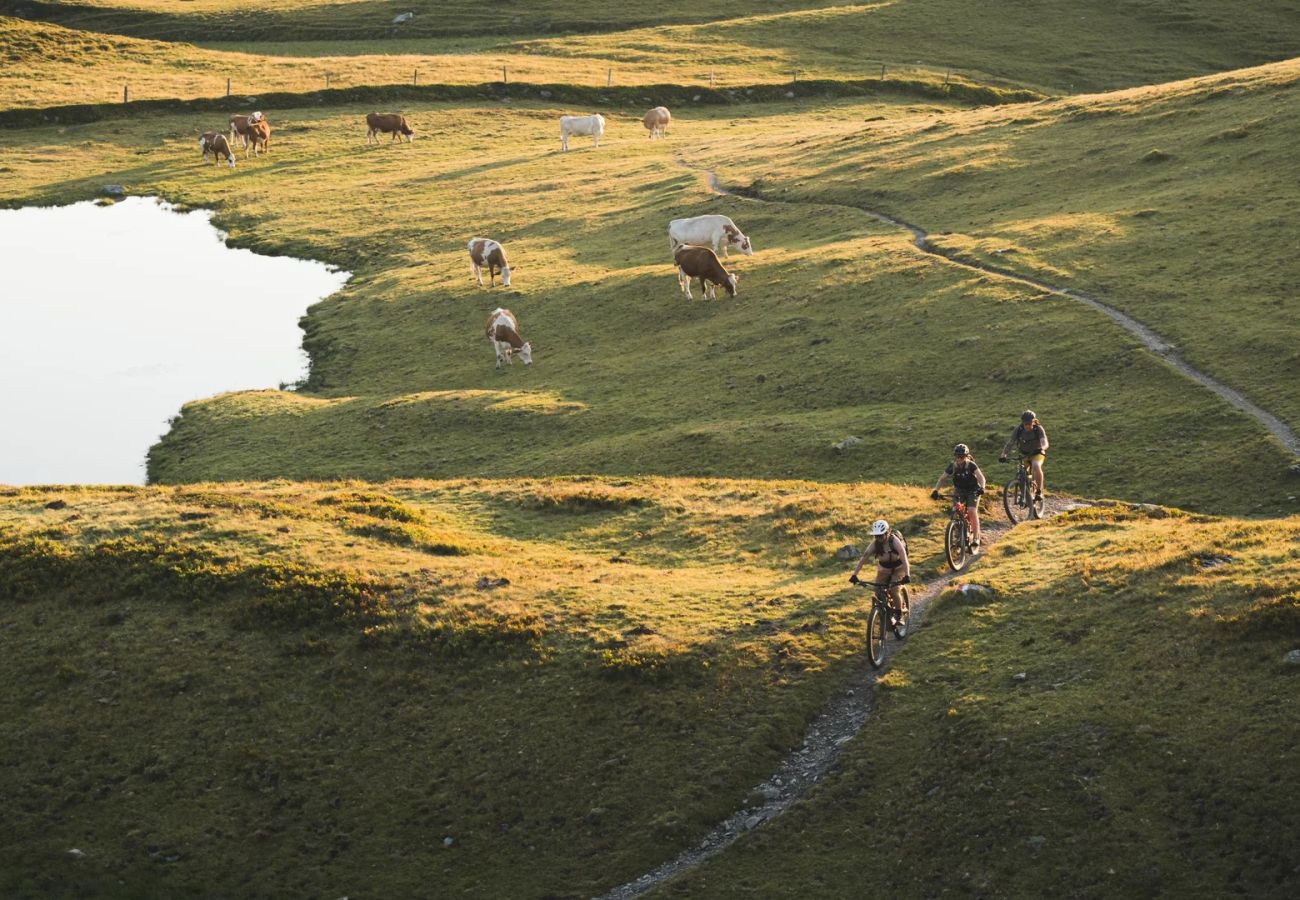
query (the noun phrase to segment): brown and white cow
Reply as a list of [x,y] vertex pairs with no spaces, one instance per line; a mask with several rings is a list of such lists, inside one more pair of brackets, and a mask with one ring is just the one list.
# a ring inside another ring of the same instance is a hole
[[269,152],[269,139],[271,131],[269,124],[264,118],[257,121],[249,123],[243,137],[246,159],[250,148],[255,156],[263,152]]
[[496,368],[500,369],[504,361],[513,365],[513,354],[517,352],[525,365],[532,365],[532,351],[531,344],[522,340],[518,332],[518,325],[514,315],[508,309],[498,308],[489,315],[486,325],[486,336],[493,346],[496,356]]
[[671,119],[671,115],[667,107],[659,106],[647,111],[643,119],[643,125],[649,132],[649,139],[666,136]]
[[201,150],[201,157],[205,160],[208,153],[212,153],[214,157],[214,163],[219,163],[220,159],[224,158],[231,169],[235,168],[235,159],[225,135],[217,132],[206,132],[199,138],[199,146]]
[[255,111],[249,115],[237,114],[231,115],[229,121],[229,143],[233,146],[238,142],[247,149],[247,137],[250,125],[262,121],[266,121],[262,111]]
[[722,285],[729,295],[734,297],[737,293],[738,274],[727,272],[711,248],[694,246],[680,246],[674,253],[674,261],[677,266],[679,285],[688,300],[693,299],[690,289],[690,282],[693,277],[699,280],[702,295],[708,299],[716,299],[716,285]]
[[367,143],[369,144],[372,138],[378,143],[377,133],[391,133],[392,137],[389,142],[397,139],[399,135],[404,136],[409,144],[412,140],[413,132],[403,115],[394,113],[384,114],[371,113],[366,116],[368,130],[367,135]]
[[503,247],[500,243],[492,239],[476,237],[469,241],[468,246],[471,262],[471,272],[477,280],[478,286],[482,287],[481,271],[486,268],[489,272],[490,288],[495,286],[495,275],[500,271],[503,287],[511,287],[511,275],[510,266]]

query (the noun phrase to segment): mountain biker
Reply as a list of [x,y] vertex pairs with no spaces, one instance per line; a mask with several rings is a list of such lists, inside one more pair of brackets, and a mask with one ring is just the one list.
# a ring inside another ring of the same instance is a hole
[[952,478],[954,486],[953,503],[964,503],[970,515],[972,526],[972,537],[970,545],[973,550],[978,550],[981,536],[978,502],[978,497],[986,491],[986,480],[984,474],[971,455],[968,446],[960,442],[953,449],[953,461],[949,463],[939,478],[931,495],[932,499],[940,500],[940,489],[946,479]]
[[1043,464],[1049,443],[1043,427],[1032,410],[1022,412],[1020,424],[1015,427],[999,455],[999,462],[1006,462],[1011,448],[1016,444],[1023,460],[1028,460],[1031,466],[1031,480],[1035,491],[1034,502],[1041,502],[1044,479]]
[[888,522],[882,518],[874,522],[871,529],[873,539],[859,560],[849,579],[850,583],[857,584],[861,581],[857,575],[869,558],[875,557],[877,562],[875,583],[887,585],[896,611],[900,606],[895,586],[910,583],[910,566],[905,542],[891,530]]

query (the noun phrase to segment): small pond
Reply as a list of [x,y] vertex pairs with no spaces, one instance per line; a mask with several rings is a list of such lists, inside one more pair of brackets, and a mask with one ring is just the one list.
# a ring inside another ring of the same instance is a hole
[[103,208],[89,201],[64,207],[0,210],[0,484],[143,483],[145,455],[186,401],[230,390],[275,387],[300,380],[307,373],[298,321],[309,306],[339,289],[350,275],[319,262],[261,255],[227,247],[205,211],[177,212],[154,198],[131,198]]

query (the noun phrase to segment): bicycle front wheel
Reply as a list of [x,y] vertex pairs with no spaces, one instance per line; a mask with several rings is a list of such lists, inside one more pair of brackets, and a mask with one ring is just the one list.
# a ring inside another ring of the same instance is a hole
[[[1028,499],[1027,505],[1032,519],[1042,519],[1045,505],[1045,501],[1040,497],[1039,499]],[[1033,498],[1033,486],[1027,486],[1026,490],[1028,498]]]
[[1028,510],[1025,500],[1025,488],[1018,475],[1007,483],[1004,489],[1003,500],[1004,509],[1012,524],[1018,524],[1026,519]]
[[873,668],[879,669],[883,665],[884,657],[883,650],[887,624],[879,603],[873,603],[868,617],[866,632],[868,653]]
[[958,521],[951,521],[947,526],[944,539],[946,556],[952,570],[958,572],[965,567],[968,561],[965,524]]

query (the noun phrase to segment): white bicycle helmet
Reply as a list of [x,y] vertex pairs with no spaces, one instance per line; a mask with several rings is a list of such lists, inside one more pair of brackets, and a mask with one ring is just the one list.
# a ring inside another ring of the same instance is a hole
[[871,532],[872,536],[879,536],[887,534],[889,530],[889,525],[887,521],[883,519],[879,519],[872,523]]

